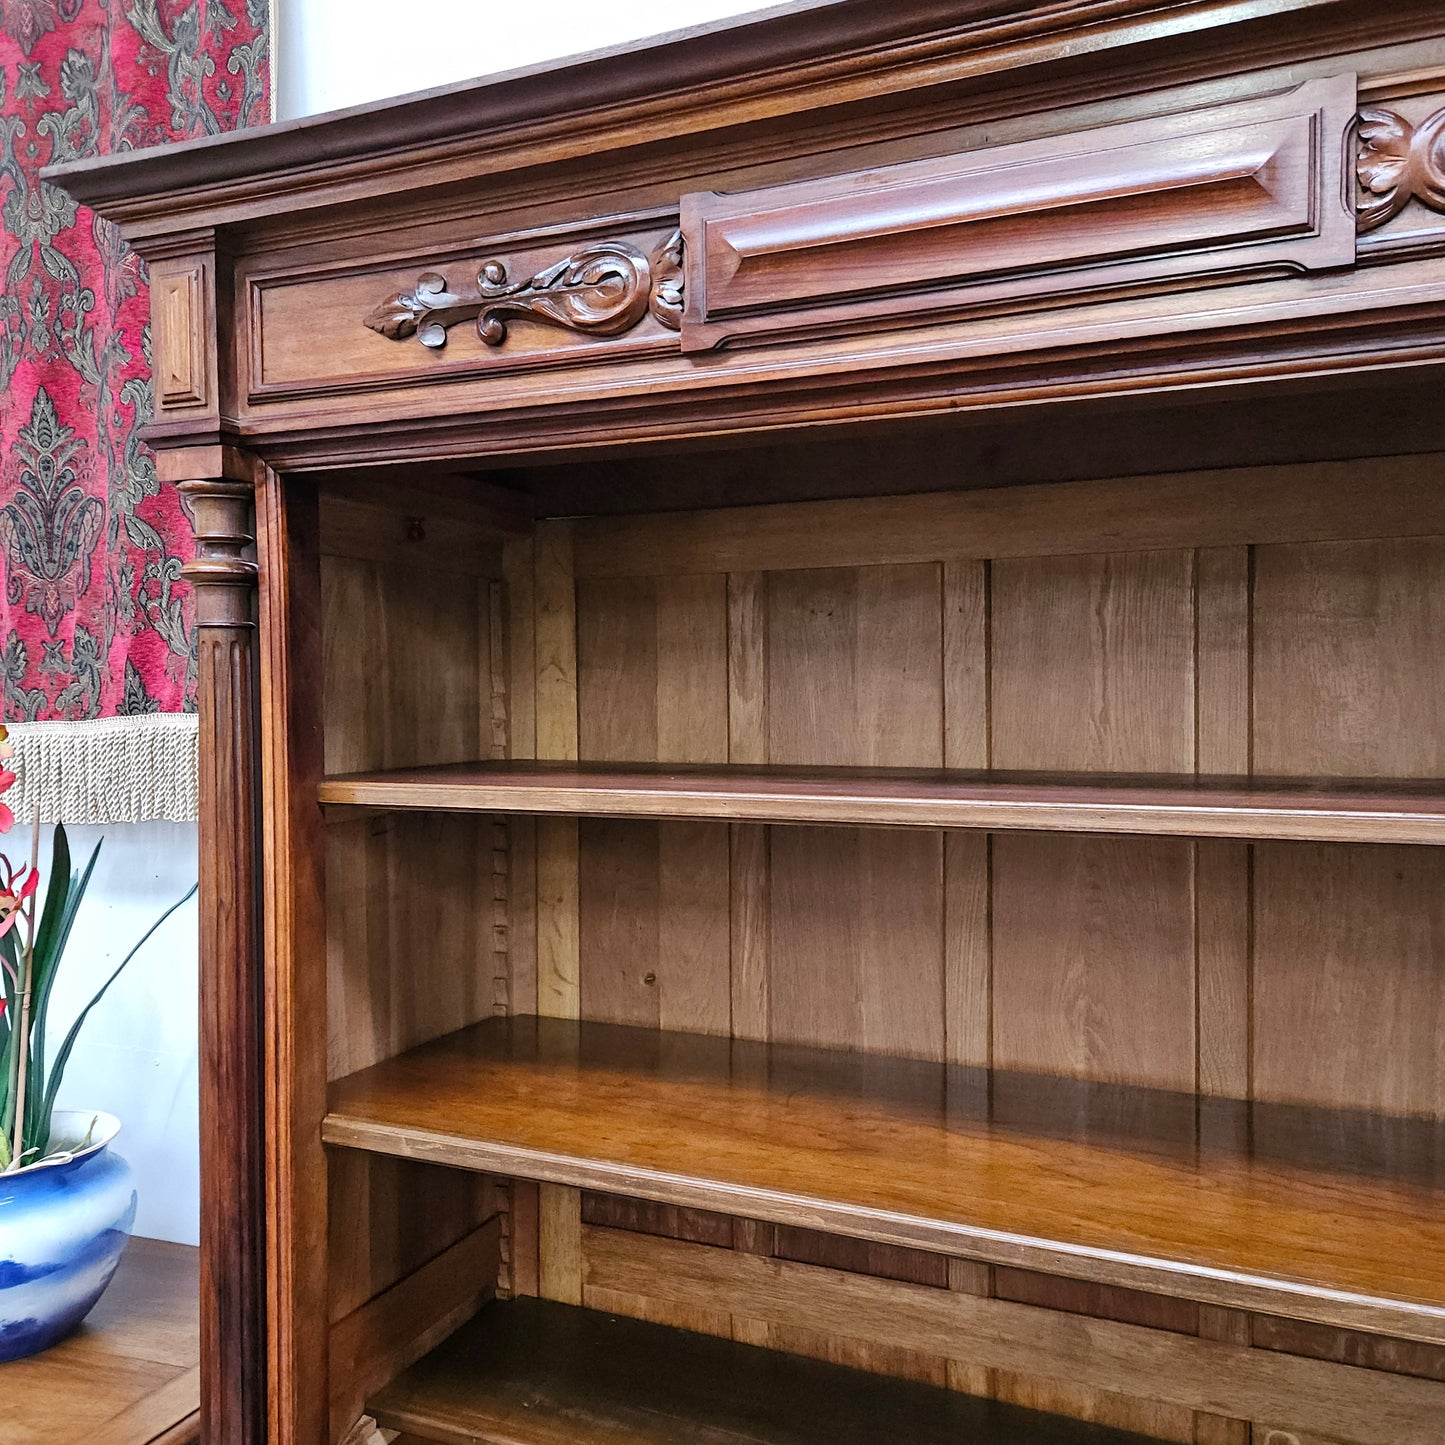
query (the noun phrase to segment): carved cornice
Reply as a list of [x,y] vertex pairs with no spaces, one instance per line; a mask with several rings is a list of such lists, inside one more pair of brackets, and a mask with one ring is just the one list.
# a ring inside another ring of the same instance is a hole
[[683,295],[681,232],[676,232],[650,257],[626,241],[594,242],[523,281],[510,282],[506,262],[490,258],[479,266],[475,284],[452,290],[445,276],[435,272],[421,274],[414,289],[387,296],[365,319],[365,325],[389,339],[402,341],[414,335],[429,349],[444,347],[450,327],[475,318],[479,335],[488,345],[499,346],[507,339],[509,319],[526,319],[586,334],[613,337],[631,330],[650,314],[668,329],[680,330]]
[[202,627],[254,627],[253,601],[259,573],[258,564],[247,555],[255,546],[252,516],[254,496],[251,484],[232,480],[186,480],[177,485],[193,521],[197,546],[196,558],[184,567],[182,574],[195,589],[198,624]]
[[1433,210],[1445,212],[1445,109],[1437,112],[1417,126],[1395,111],[1377,106],[1360,110],[1357,123],[1358,147],[1355,167],[1359,190],[1356,207],[1358,229],[1362,232],[1373,230],[1400,214],[1413,198]]

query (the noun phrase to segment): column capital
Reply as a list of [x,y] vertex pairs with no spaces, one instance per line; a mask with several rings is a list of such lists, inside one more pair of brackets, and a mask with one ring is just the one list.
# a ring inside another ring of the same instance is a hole
[[255,600],[259,571],[254,555],[255,533],[253,517],[254,489],[251,482],[229,479],[180,481],[177,485],[193,522],[196,538],[196,558],[183,568],[182,574],[195,588],[197,620],[200,627],[245,628],[255,627]]

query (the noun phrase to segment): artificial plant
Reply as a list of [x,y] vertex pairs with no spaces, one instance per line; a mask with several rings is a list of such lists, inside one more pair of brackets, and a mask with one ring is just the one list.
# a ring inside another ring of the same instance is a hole
[[[128,953],[74,1021],[52,1059],[47,1049],[50,997],[75,919],[102,847],[98,842],[80,872],[72,873],[68,837],[59,823],[54,828],[49,883],[40,901],[38,858],[40,819],[35,818],[29,864],[17,870],[0,854],[0,1088],[0,1171],[10,1171],[44,1160],[51,1151],[51,1122],[60,1085],[76,1039],[88,1015],[138,951],[169,916],[196,892],[194,886],[159,918]],[[13,785],[17,777],[8,765],[13,752],[5,728],[0,725],[0,795]],[[10,808],[0,801],[0,832],[8,831],[14,820]]]

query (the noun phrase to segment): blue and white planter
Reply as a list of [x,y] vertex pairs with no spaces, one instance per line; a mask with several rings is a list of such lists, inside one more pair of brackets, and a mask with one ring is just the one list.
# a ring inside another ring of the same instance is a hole
[[80,1325],[110,1283],[133,1227],[137,1202],[130,1165],[110,1148],[121,1126],[108,1114],[57,1111],[53,1117],[52,1150],[69,1151],[12,1173],[0,1173],[0,1361],[12,1361],[48,1348]]

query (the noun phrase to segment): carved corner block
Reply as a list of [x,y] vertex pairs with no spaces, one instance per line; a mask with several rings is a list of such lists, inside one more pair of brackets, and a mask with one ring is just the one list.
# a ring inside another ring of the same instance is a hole
[[507,341],[509,321],[526,320],[587,335],[610,337],[628,333],[650,315],[667,329],[680,330],[683,299],[681,232],[676,232],[650,256],[625,240],[592,243],[520,281],[511,280],[507,261],[497,258],[481,261],[474,279],[453,286],[438,272],[423,272],[414,288],[385,297],[365,318],[365,326],[393,341],[415,337],[428,349],[444,348],[450,327],[475,319],[481,340],[498,348]]

